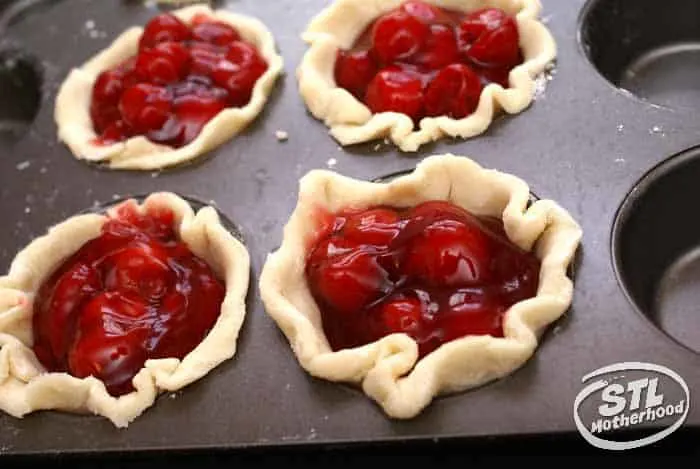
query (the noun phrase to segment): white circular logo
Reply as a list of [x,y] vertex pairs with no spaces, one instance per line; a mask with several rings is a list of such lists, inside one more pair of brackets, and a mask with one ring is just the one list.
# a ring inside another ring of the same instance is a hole
[[[573,413],[576,426],[581,435],[592,445],[602,449],[613,450],[627,450],[652,444],[666,437],[682,426],[689,412],[690,400],[689,388],[681,376],[668,368],[655,364],[636,362],[625,362],[602,367],[588,374],[581,379],[584,384],[588,383],[578,394],[575,399]],[[647,429],[653,427],[652,433],[640,439],[626,441],[618,436],[614,437],[615,432],[637,429]]]

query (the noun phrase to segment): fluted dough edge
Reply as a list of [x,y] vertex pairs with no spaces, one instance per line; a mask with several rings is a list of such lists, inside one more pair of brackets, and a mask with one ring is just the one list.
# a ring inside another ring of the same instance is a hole
[[541,8],[540,0],[423,0],[439,7],[466,12],[485,7],[498,7],[515,16],[520,35],[520,45],[524,55],[524,62],[512,70],[509,76],[510,87],[506,89],[494,82],[483,89],[477,108],[471,115],[461,119],[446,117],[426,117],[421,120],[419,129],[415,130],[412,120],[406,115],[394,112],[372,113],[369,108],[335,83],[334,68],[337,52],[341,48],[350,48],[356,39],[369,24],[379,16],[400,6],[404,0],[336,0],[313,19],[302,36],[309,47],[296,71],[300,93],[310,113],[328,127],[331,135],[342,145],[349,145],[385,138],[391,139],[403,152],[416,152],[422,145],[447,137],[466,139],[480,135],[487,130],[495,117],[503,111],[509,114],[517,114],[529,107],[534,98],[536,87],[535,80],[557,56],[556,43],[550,32],[538,19]]
[[[534,353],[543,329],[566,312],[572,302],[573,282],[567,277],[567,269],[574,256],[582,236],[581,228],[568,212],[552,200],[538,200],[531,204],[528,184],[515,176],[482,167],[467,157],[446,154],[427,157],[409,174],[385,183],[376,183],[349,178],[328,170],[313,170],[301,179],[297,205],[284,229],[282,244],[278,250],[268,255],[259,280],[261,297],[268,314],[284,333],[301,367],[314,376],[333,381],[356,383],[393,418],[411,418],[417,415],[438,395],[463,391],[507,375],[522,366]],[[535,252],[541,263],[537,296],[513,305],[504,315],[504,338],[485,336],[469,336],[447,343],[419,361],[417,343],[406,334],[392,334],[365,346],[333,352],[324,334],[319,310],[309,291],[304,272],[306,254],[319,229],[310,222],[319,211],[333,213],[347,207],[362,208],[379,205],[410,207],[429,200],[447,200],[479,215],[497,216],[503,220],[507,236],[521,248]]]
[[177,165],[193,160],[233,138],[248,126],[262,111],[278,77],[283,71],[283,58],[277,53],[273,35],[262,22],[252,17],[223,10],[213,10],[204,5],[193,5],[171,12],[188,24],[196,14],[203,13],[234,26],[245,40],[256,46],[268,64],[268,68],[255,84],[251,99],[248,104],[240,108],[226,108],[209,121],[194,140],[181,148],[174,148],[152,142],[143,136],[133,137],[123,142],[102,146],[91,143],[96,138],[89,112],[92,86],[100,73],[115,66],[138,52],[138,41],[144,28],[133,27],[123,32],[110,46],[99,53],[81,67],[71,70],[60,88],[55,102],[54,117],[57,127],[59,140],[65,143],[77,159],[106,164],[113,169],[144,170],[155,170]]
[[118,427],[125,427],[152,405],[161,392],[178,390],[203,377],[212,369],[235,355],[238,335],[246,314],[245,298],[249,287],[249,255],[245,246],[223,227],[216,211],[211,207],[204,207],[195,213],[189,203],[172,193],[162,192],[149,195],[140,206],[134,199],[125,202],[146,213],[167,208],[174,212],[179,236],[195,254],[205,260],[225,283],[226,291],[220,314],[214,326],[202,342],[181,360],[174,358],[148,360],[132,381],[136,391],[116,398],[108,394],[103,383],[94,377],[79,379],[65,373],[47,372],[32,351],[32,306],[35,294],[42,283],[60,264],[88,241],[98,236],[108,216],[98,214],[76,215],[50,228],[46,234],[34,240],[16,255],[6,276],[0,278],[0,409],[18,418],[35,411],[51,409],[79,413],[92,413],[106,417]]

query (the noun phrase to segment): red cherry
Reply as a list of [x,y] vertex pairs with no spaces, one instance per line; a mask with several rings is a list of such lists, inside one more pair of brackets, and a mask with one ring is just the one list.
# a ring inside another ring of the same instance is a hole
[[197,41],[205,42],[220,46],[224,46],[236,41],[240,40],[240,35],[232,26],[226,23],[214,20],[209,20],[201,21],[201,20],[192,26],[192,38]]
[[131,56],[117,65],[113,70],[123,75],[127,75],[133,72],[136,60],[136,56]]
[[412,335],[416,334],[421,327],[422,321],[423,305],[417,298],[413,297],[392,299],[382,305],[380,313],[387,333],[406,333]]
[[402,270],[410,277],[421,280],[432,286],[465,286],[474,285],[488,280],[490,275],[490,264],[491,256],[489,238],[477,228],[455,220],[440,220],[428,226],[420,235],[416,237],[407,249]]
[[408,72],[396,66],[392,66],[381,70],[369,84],[365,99],[367,105],[373,113],[388,112],[396,112],[406,114],[415,121],[419,118],[422,112],[424,99],[423,92],[423,85],[421,79],[414,74]]
[[119,105],[119,109],[123,117],[125,122],[137,132],[142,133],[160,129],[168,119],[171,109],[170,97],[166,89],[152,85],[141,83],[126,90],[122,96]]
[[463,64],[452,64],[442,69],[431,82],[425,91],[425,111],[428,116],[447,116],[457,119],[463,118],[473,113],[478,105],[482,89],[482,85],[478,76],[467,66]]
[[101,133],[108,127],[121,117],[117,107],[121,96],[124,90],[124,83],[125,73],[119,70],[113,70],[111,71],[105,71],[99,74],[93,87],[90,108],[90,113],[94,128],[97,133]]
[[396,61],[406,60],[419,51],[425,42],[430,32],[429,27],[415,17],[401,10],[397,10],[380,17],[375,23],[372,30],[372,42],[374,51],[379,59],[386,64]]
[[109,124],[101,133],[99,139],[99,143],[107,145],[119,142],[129,138],[132,134],[131,129],[120,119]]
[[[226,291],[222,284],[211,275],[211,270],[200,260],[189,256],[183,263],[190,273],[184,277],[184,281],[192,286],[192,291],[189,296],[179,297],[171,294],[180,292],[172,291],[170,296],[163,299],[160,311],[162,317],[167,318],[167,330],[161,337],[154,350],[153,357],[158,358],[176,357],[182,358],[199,344],[206,336],[214,325],[219,315],[221,305],[224,299]],[[194,311],[191,305],[197,305]]]
[[182,79],[187,75],[190,58],[190,55],[187,49],[179,43],[175,42],[161,42],[152,48],[141,51],[138,56],[135,66],[136,73],[145,80],[156,85],[165,85],[176,82]]
[[458,27],[459,36],[463,44],[468,45],[472,44],[485,34],[502,26],[509,18],[506,12],[497,8],[484,8],[469,13],[465,15]]
[[145,233],[152,239],[166,244],[172,248],[172,241],[177,238],[176,229],[177,224],[175,214],[171,209],[164,207],[151,207],[146,214],[139,213],[139,217],[133,222]]
[[98,102],[94,101],[90,103],[90,114],[94,129],[97,134],[102,134],[111,126],[121,119],[121,115],[117,106],[115,105],[100,105]]
[[188,299],[186,295],[176,290],[168,293],[162,300],[160,308],[161,313],[166,317],[182,317],[185,312],[186,312]]
[[99,262],[100,258],[106,254],[112,253],[122,248],[125,244],[129,243],[132,239],[147,240],[148,238],[135,224],[124,218],[124,220],[119,213],[119,218],[110,218],[103,226],[101,236],[93,240],[81,249],[83,253],[82,258],[91,263]]
[[197,94],[191,94],[185,95],[176,99],[174,105],[174,111],[177,116],[184,126],[184,143],[188,143],[195,139],[200,133],[202,128],[213,118],[226,108],[226,92],[222,90],[218,94],[213,91],[201,92]]
[[189,27],[175,16],[169,13],[164,13],[155,17],[148,22],[145,27],[139,42],[139,50],[152,47],[161,42],[179,42],[184,41],[190,38],[190,31]]
[[458,206],[445,201],[440,201],[435,200],[422,203],[410,209],[405,217],[405,224],[394,244],[403,244],[410,243],[413,238],[422,234],[427,227],[436,222],[442,220],[468,220],[469,222],[478,224],[475,218],[465,210]]
[[122,337],[113,337],[103,332],[97,331],[81,335],[69,353],[68,371],[77,378],[84,378],[92,376],[102,381],[110,395],[117,396],[126,394],[134,390],[132,379],[138,373],[145,363],[147,356],[142,344],[147,340],[145,336],[147,331],[142,328],[136,328],[130,330]]
[[[202,300],[206,298],[210,302],[215,301],[219,303],[223,300],[225,289],[221,283],[213,276],[213,272],[205,262],[199,258],[191,256],[190,252],[183,243],[179,245],[185,249],[186,255],[186,259],[180,261],[189,266],[191,273],[191,281],[195,288],[195,295],[201,296]],[[213,317],[218,316],[218,310],[212,307]],[[218,301],[217,298],[220,294],[221,298]]]
[[120,97],[124,90],[124,85],[123,81],[124,77],[124,73],[116,70],[107,70],[99,74],[93,87],[92,96],[92,101],[102,106],[110,105],[115,107],[118,103]]
[[489,67],[503,67],[514,66],[518,64],[520,60],[520,53],[518,43],[519,37],[514,21],[511,27],[504,26],[494,31],[489,33],[470,47],[467,53],[468,57],[475,63],[481,65]]
[[[474,65],[473,69],[480,77],[483,86],[486,86],[491,83],[495,83],[500,85],[504,88],[509,88],[510,84],[509,81],[509,77],[511,69],[510,67],[502,67],[490,68]],[[522,62],[522,58],[518,62]]]
[[313,287],[325,301],[339,312],[345,314],[351,314],[359,311],[367,304],[379,298],[388,287],[389,282],[387,274],[377,262],[371,252],[360,248],[347,253],[335,256],[312,271]]
[[339,235],[335,235],[322,240],[313,247],[308,256],[308,266],[313,269],[317,268],[331,258],[347,254],[356,249],[359,248],[359,244]]
[[504,237],[499,240],[501,246],[498,255],[494,257],[493,266],[494,276],[501,280],[501,287],[498,292],[500,301],[509,306],[518,302],[536,295],[539,282],[540,264],[536,256],[531,253],[527,253],[512,245]]
[[420,51],[411,58],[410,62],[431,71],[436,70],[459,61],[459,53],[456,38],[452,27],[438,24],[430,27],[431,34],[429,35]]
[[198,75],[209,76],[215,70],[217,65],[225,56],[227,50],[223,47],[208,43],[202,42],[195,42],[190,46],[191,64],[191,74]]
[[146,306],[134,299],[115,293],[104,293],[93,298],[84,308],[78,325],[79,333],[75,342],[68,354],[68,368],[71,374],[79,378],[94,376],[102,381],[109,392],[116,395],[123,394],[132,390],[131,379],[143,366],[146,359],[145,344],[149,334],[149,329],[144,322],[147,312]]
[[504,313],[507,307],[498,305],[490,295],[480,288],[472,289],[459,289],[449,297],[449,304],[438,313],[438,326],[442,331],[444,341],[449,341],[470,335],[490,335],[496,337],[503,337],[502,321]]
[[226,60],[220,62],[212,75],[214,82],[228,91],[229,95],[229,104],[238,107],[246,105],[250,100],[253,88],[258,79],[267,71],[267,63],[250,44],[240,41],[231,44],[226,56]]
[[[186,80],[170,85],[168,89],[172,96],[174,102],[183,97],[192,95],[197,96],[210,93],[212,90],[212,82],[210,78],[206,76],[189,76]],[[223,96],[227,96],[227,93],[219,88],[215,88],[223,92]]]
[[166,251],[154,245],[145,243],[137,243],[130,247],[119,251],[105,261],[108,267],[105,272],[105,289],[135,294],[148,301],[155,301],[161,298],[172,286],[175,280],[175,273],[168,267]]
[[388,209],[378,208],[360,212],[348,217],[343,229],[343,233],[344,237],[352,242],[381,246],[388,246],[398,234],[400,230],[399,217],[395,211]]
[[171,114],[161,128],[153,131],[149,131],[146,135],[148,139],[156,143],[169,146],[173,148],[180,148],[186,144],[185,138],[186,126],[175,114]]
[[[161,358],[176,357],[180,355],[183,349],[192,349],[200,342],[203,337],[193,334],[194,330],[186,331],[181,330],[183,326],[187,326],[188,322],[187,309],[188,301],[188,297],[184,294],[178,291],[170,291],[162,300],[159,309],[162,318],[164,318],[163,327],[153,333],[149,342],[152,358]],[[184,341],[190,342],[193,335],[196,341],[191,348]]]
[[136,72],[135,67],[138,55],[129,58],[118,65],[113,71],[117,73],[121,76],[122,82],[122,91],[140,82],[141,79]]
[[520,60],[519,37],[517,25],[514,19],[501,10],[493,8],[488,8],[471,13],[465,17],[459,26],[459,35],[462,52],[468,60],[485,67],[511,67],[517,65]]
[[[175,221],[175,217],[172,211],[165,209],[158,210],[152,209],[146,214],[139,213],[131,205],[124,205],[118,208],[116,216],[108,221],[103,227],[103,234],[100,240],[108,240],[113,237],[118,239],[119,247],[129,243],[133,240],[148,242],[156,241],[167,242],[171,240],[175,237],[175,233],[173,225]],[[106,250],[110,249],[105,247]]]
[[149,310],[145,302],[136,296],[126,292],[105,291],[94,296],[82,308],[77,326],[79,334],[90,334],[96,331],[110,333],[115,336],[121,335],[129,329],[148,317]]
[[146,340],[144,330],[139,328],[129,331],[124,337],[114,338],[105,334],[95,333],[82,335],[76,342],[69,355],[69,370],[72,375],[78,378],[93,376],[103,382],[108,392],[114,396],[126,394],[133,390],[132,379],[144,365],[147,355],[141,344]]
[[447,24],[450,23],[449,16],[439,8],[433,5],[420,1],[406,1],[399,9],[405,12],[426,24],[434,24],[443,23]]
[[33,326],[40,335],[44,336],[48,341],[49,349],[45,351],[50,354],[51,362],[64,363],[66,359],[65,352],[70,344],[80,307],[101,289],[101,279],[97,272],[85,263],[80,262],[63,271],[59,270],[52,293],[41,292],[38,297],[46,300],[37,302],[33,320]]
[[265,61],[255,48],[249,43],[242,41],[237,41],[229,45],[228,51],[226,54],[226,59],[233,63],[238,65],[242,68],[249,68],[254,67],[267,69],[267,65]]
[[421,203],[410,209],[409,216],[412,220],[419,219],[428,219],[430,222],[447,218],[452,219],[468,219],[475,222],[475,217],[463,208],[447,201],[437,200],[430,200]]
[[376,73],[377,67],[368,51],[361,51],[349,52],[340,50],[337,55],[334,74],[337,85],[347,90],[359,99],[363,99],[368,85]]

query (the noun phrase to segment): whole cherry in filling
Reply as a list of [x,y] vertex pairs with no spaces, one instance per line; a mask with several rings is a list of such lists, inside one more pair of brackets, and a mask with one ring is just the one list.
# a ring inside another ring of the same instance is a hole
[[380,206],[362,210],[345,210],[335,214],[323,214],[322,233],[309,250],[305,273],[312,294],[321,310],[323,327],[332,349],[337,350],[364,345],[396,332],[408,333],[418,343],[420,356],[424,356],[446,342],[469,335],[487,335],[503,337],[502,316],[514,304],[537,294],[540,263],[535,255],[521,249],[509,240],[499,218],[478,217],[449,202],[430,201],[408,209]]
[[66,372],[78,378],[93,376],[101,380],[110,394],[117,396],[133,391],[132,379],[148,359],[167,358],[183,358],[201,342],[217,320],[225,294],[225,287],[209,266],[178,239],[173,228],[174,214],[166,209],[152,214],[139,214],[130,206],[124,206],[104,224],[101,234],[87,243],[59,267],[41,286],[35,299],[33,320],[34,350],[39,360],[49,371]]
[[268,64],[253,45],[242,39],[238,31],[230,25],[201,14],[195,16],[190,24],[186,24],[172,14],[165,13],[152,18],[145,27],[139,42],[138,53],[112,69],[103,71],[97,78],[92,89],[90,113],[94,129],[98,136],[96,143],[110,144],[136,136],[144,136],[153,142],[179,148],[193,141],[209,121],[226,108],[244,106],[250,101],[255,84],[268,68]]
[[509,72],[523,61],[519,43],[519,32],[514,18],[501,9],[486,8],[466,13],[443,9],[420,1],[407,1],[397,8],[376,19],[359,38],[352,49],[338,51],[334,72],[337,85],[345,89],[367,105],[372,112],[396,112],[406,114],[417,124],[424,117],[446,116],[457,119],[466,117],[476,110],[484,86],[495,82],[507,89]]

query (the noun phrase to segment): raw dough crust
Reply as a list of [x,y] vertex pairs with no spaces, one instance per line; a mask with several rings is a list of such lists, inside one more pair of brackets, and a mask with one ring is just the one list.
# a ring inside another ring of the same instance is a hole
[[186,201],[171,193],[157,193],[149,196],[140,207],[133,199],[126,202],[146,212],[170,209],[175,213],[179,236],[196,255],[204,259],[225,282],[226,293],[219,318],[205,339],[181,361],[175,358],[148,360],[133,380],[135,391],[117,398],[110,396],[101,381],[93,377],[78,379],[66,373],[46,372],[32,350],[32,304],[35,294],[42,283],[60,264],[88,241],[98,236],[108,216],[99,214],[88,214],[74,216],[49,229],[47,234],[34,240],[14,258],[7,276],[0,277],[0,409],[18,418],[36,410],[53,409],[79,413],[89,412],[106,417],[118,427],[125,427],[151,405],[161,391],[176,391],[199,379],[221,363],[235,355],[238,334],[245,317],[245,299],[249,284],[249,255],[247,249],[221,225],[217,212],[211,207],[202,208],[196,214]]
[[556,57],[556,43],[546,27],[537,19],[542,7],[539,0],[423,0],[438,7],[467,12],[484,7],[498,7],[515,16],[520,34],[520,45],[524,55],[524,63],[514,68],[509,75],[510,88],[506,89],[497,84],[490,84],[483,89],[476,112],[464,118],[456,120],[448,117],[425,117],[420,122],[420,129],[415,132],[412,120],[405,114],[393,112],[373,113],[350,93],[336,85],[334,77],[334,66],[338,49],[349,49],[367,26],[379,16],[400,6],[406,0],[335,0],[333,4],[312,20],[302,37],[310,46],[297,70],[300,93],[312,115],[330,128],[330,134],[342,145],[349,145],[385,137],[391,139],[403,152],[416,152],[420,146],[447,136],[467,139],[483,133],[490,125],[495,116],[502,110],[510,114],[520,113],[532,103],[536,87],[535,80]]
[[147,170],[159,169],[179,164],[193,159],[222,144],[239,133],[262,111],[277,78],[282,72],[284,59],[276,53],[273,35],[260,21],[254,18],[222,10],[214,10],[204,5],[194,5],[170,12],[188,24],[196,14],[203,13],[235,26],[245,40],[256,46],[268,64],[268,69],[255,84],[250,102],[242,108],[226,108],[205,125],[198,136],[190,143],[178,149],[152,142],[143,136],[135,137],[110,145],[100,146],[90,143],[96,137],[89,112],[92,87],[99,73],[115,66],[137,53],[143,27],[132,27],[121,34],[112,44],[81,67],[72,70],[62,85],[57,96],[54,116],[58,129],[58,138],[68,146],[75,157],[93,162],[105,162],[113,169]]
[[[538,200],[528,207],[530,192],[527,184],[515,176],[483,168],[469,158],[447,154],[431,156],[419,163],[413,172],[387,183],[375,183],[353,179],[327,170],[313,170],[301,179],[297,205],[284,229],[281,248],[269,255],[261,273],[259,287],[266,310],[286,336],[301,366],[312,375],[329,380],[361,384],[363,391],[380,405],[389,417],[405,419],[414,417],[438,395],[463,391],[509,374],[525,363],[535,353],[540,335],[547,326],[564,314],[572,301],[573,283],[567,276],[567,269],[581,240],[582,230],[569,213],[552,200]],[[503,219],[508,237],[521,248],[534,251],[542,263],[537,296],[515,304],[506,313],[504,320],[504,339],[485,336],[464,337],[445,344],[419,361],[417,343],[405,334],[392,334],[365,346],[333,352],[323,332],[320,313],[307,285],[304,273],[306,255],[318,232],[318,227],[309,222],[319,210],[333,213],[348,207],[364,208],[383,204],[399,207],[411,207],[428,200],[448,200],[478,215],[496,216]]]

